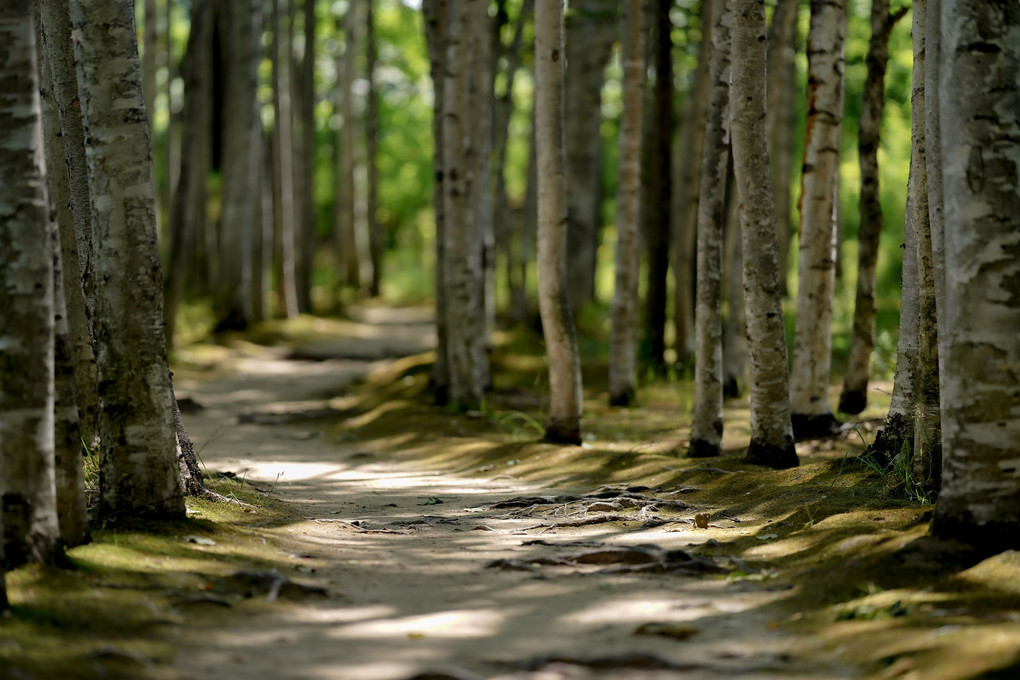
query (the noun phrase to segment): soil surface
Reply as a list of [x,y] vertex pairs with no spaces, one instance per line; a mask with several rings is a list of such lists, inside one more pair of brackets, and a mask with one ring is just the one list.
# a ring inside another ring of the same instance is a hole
[[[257,346],[238,341],[211,354],[185,350],[174,376],[189,430],[207,469],[236,475],[296,508],[294,520],[258,530],[265,547],[283,563],[276,585],[250,603],[223,609],[210,599],[216,626],[183,631],[174,671],[193,680],[265,679],[326,680],[637,678],[844,678],[861,676],[809,632],[783,625],[788,612],[775,605],[793,586],[726,577],[750,569],[715,540],[729,524],[684,501],[684,489],[579,482],[580,477],[525,479],[516,475],[514,458],[464,469],[473,445],[468,440],[448,444],[464,448],[420,456],[425,446],[472,425],[471,418],[449,415],[446,433],[416,433],[414,420],[403,430],[363,437],[359,428],[386,411],[387,403],[358,408],[359,381],[388,369],[398,357],[428,351],[435,342],[427,313],[420,310],[368,310],[348,325],[343,340],[325,333],[293,348]],[[284,580],[317,588],[288,597],[280,585]],[[571,447],[544,447],[549,467]],[[395,380],[422,380],[411,373]]]

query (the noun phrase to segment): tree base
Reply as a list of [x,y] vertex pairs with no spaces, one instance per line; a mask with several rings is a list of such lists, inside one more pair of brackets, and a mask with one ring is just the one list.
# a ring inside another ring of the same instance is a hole
[[792,414],[791,418],[794,440],[800,441],[833,437],[841,432],[841,423],[830,413],[818,415]]
[[629,388],[622,393],[618,394],[610,393],[609,404],[612,407],[630,407],[634,405],[635,397],[635,391],[633,388]]
[[913,453],[913,421],[901,413],[890,413],[883,426],[878,432],[874,442],[864,454],[872,460],[884,467],[888,467],[896,456],[904,452]]
[[792,438],[787,438],[786,442],[781,445],[770,444],[758,440],[752,439],[745,457],[745,462],[773,469],[787,469],[799,466],[799,461]]
[[721,453],[721,446],[717,443],[713,443],[700,439],[691,439],[686,455],[690,458],[699,458],[718,457]]
[[841,395],[838,410],[847,414],[857,415],[864,411],[867,406],[867,402],[866,391],[862,390],[856,391],[844,392]]
[[580,445],[582,442],[579,424],[575,422],[573,424],[555,421],[551,421],[547,424],[545,435],[543,441],[549,443],[567,445]]
[[740,381],[736,376],[731,375],[725,377],[723,384],[723,395],[724,399],[737,399],[743,396],[743,386]]

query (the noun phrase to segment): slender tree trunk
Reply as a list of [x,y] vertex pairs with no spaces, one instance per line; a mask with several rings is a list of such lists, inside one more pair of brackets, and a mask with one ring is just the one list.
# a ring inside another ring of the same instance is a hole
[[238,330],[246,328],[252,319],[251,282],[251,255],[253,235],[255,177],[256,167],[251,162],[249,152],[257,92],[257,58],[253,36],[261,34],[261,27],[256,21],[259,17],[252,0],[232,0],[224,5],[225,81],[222,145],[222,209],[219,247],[220,274],[214,304],[217,330]]
[[757,0],[737,0],[733,25],[732,138],[734,170],[739,201],[743,251],[743,290],[746,308],[751,380],[751,440],[747,455],[748,462],[775,468],[795,467],[799,463],[793,441],[789,396],[786,341],[781,298],[777,226],[774,212],[767,141],[765,80],[762,75],[766,65],[764,5]]
[[71,334],[75,388],[83,440],[89,449],[97,451],[99,443],[98,410],[98,384],[94,336],[94,296],[95,292],[92,256],[92,225],[85,150],[77,80],[73,58],[72,31],[70,16],[65,6],[50,2],[38,2],[46,57],[52,79],[52,93],[59,115],[64,164],[59,171],[66,175],[70,193],[68,203],[74,223],[60,222],[60,245],[64,270],[69,329]]
[[341,85],[339,90],[342,125],[339,135],[339,155],[337,195],[337,230],[345,284],[357,291],[361,288],[361,268],[358,249],[356,217],[355,173],[355,149],[357,128],[354,110],[354,90],[357,46],[359,0],[350,0],[343,20],[344,48],[342,60],[337,63],[341,74]]
[[505,77],[505,89],[502,95],[496,99],[494,107],[493,143],[494,170],[496,174],[494,185],[492,213],[493,232],[497,246],[502,245],[503,255],[506,266],[507,280],[511,293],[511,316],[513,317],[513,300],[518,288],[518,270],[513,266],[519,256],[520,240],[519,220],[509,205],[506,182],[506,159],[510,120],[514,110],[513,89],[524,52],[528,50],[523,45],[525,27],[531,20],[534,9],[534,0],[523,1],[511,44],[502,48],[503,56],[506,60]]
[[595,298],[596,255],[601,224],[602,182],[601,92],[605,81],[604,73],[617,33],[617,19],[620,4],[611,0],[582,0],[572,4],[565,20],[566,62],[565,91],[565,117],[571,123],[564,128],[566,149],[568,205],[568,292],[573,310],[580,310]]
[[730,30],[732,15],[728,0],[712,0],[711,54],[709,64],[710,91],[701,166],[697,229],[697,273],[695,319],[695,395],[694,414],[688,457],[716,456],[720,454],[723,428],[722,410],[721,261],[722,234],[725,217],[725,192],[729,163],[729,120]]
[[941,42],[939,76],[945,229],[946,301],[946,361],[943,393],[947,418],[943,421],[944,461],[941,491],[935,511],[934,534],[971,543],[990,552],[1020,548],[1020,477],[1017,473],[1017,443],[1020,439],[1020,358],[1016,339],[1020,333],[1020,233],[1015,222],[1020,211],[1020,184],[1016,170],[1020,147],[1020,10],[1016,3],[979,4],[947,0],[941,4]]
[[274,204],[278,256],[277,260],[279,311],[286,318],[296,317],[299,310],[296,285],[296,235],[294,193],[292,114],[289,62],[291,58],[290,41],[291,27],[282,25],[281,17],[288,15],[288,3],[294,0],[273,0],[272,24],[273,42],[273,64],[272,75],[274,114],[273,144],[274,150],[275,199]]
[[713,1],[702,0],[700,15],[702,34],[697,68],[694,74],[686,119],[682,134],[678,136],[674,159],[679,168],[673,174],[673,202],[671,214],[675,258],[674,263],[675,286],[674,307],[675,339],[678,364],[686,364],[694,349],[694,273],[698,211],[701,177],[701,161],[703,154],[710,87],[709,65],[712,45],[711,40]]
[[164,282],[164,323],[168,347],[173,345],[177,312],[182,299],[189,269],[192,262],[196,236],[205,233],[207,226],[207,180],[212,164],[212,80],[207,66],[212,62],[211,6],[207,0],[194,0],[191,13],[191,24],[188,46],[183,67],[185,100],[182,118],[182,173],[173,196],[173,203],[170,213],[169,273]]
[[[77,402],[75,398],[75,359],[68,321],[65,289],[66,285],[78,286],[76,277],[71,276],[69,285],[63,268],[60,231],[73,232],[74,222],[70,207],[70,192],[65,168],[63,141],[61,137],[59,116],[54,99],[52,70],[46,57],[39,4],[35,2],[35,31],[42,111],[43,143],[50,214],[56,218],[51,224],[50,244],[53,270],[54,342],[54,456],[56,507],[60,540],[63,545],[76,545],[86,541],[87,521],[83,481],[82,438]],[[82,329],[87,342],[87,327]]]
[[162,322],[161,275],[157,250],[151,146],[142,97],[132,3],[127,0],[71,0],[71,7],[83,126],[87,141],[88,173],[95,241],[94,252],[96,277],[103,281],[103,291],[96,299],[97,364],[100,389],[100,503],[97,517],[139,516],[182,517],[185,510],[179,483],[172,404]]
[[[581,440],[580,419],[582,411],[580,362],[572,315],[567,294],[567,205],[564,142],[564,101],[563,84],[564,64],[563,1],[536,3],[535,82],[535,108],[538,191],[538,244],[539,304],[549,363],[550,393],[550,409],[546,432],[547,441],[579,444]],[[633,12],[641,5],[637,0],[630,0],[629,6]]]
[[270,317],[269,296],[271,285],[271,267],[273,259],[275,218],[274,213],[274,193],[272,147],[271,139],[261,124],[262,103],[257,103],[256,108],[257,127],[253,130],[252,153],[252,162],[258,164],[260,169],[257,186],[259,190],[259,212],[257,225],[260,231],[260,238],[253,251],[253,286],[252,291],[253,309],[257,319],[262,320]]
[[435,289],[436,298],[435,321],[437,329],[437,340],[436,357],[431,376],[436,404],[443,405],[447,404],[449,383],[447,316],[445,273],[445,199],[444,158],[445,71],[448,13],[447,0],[424,0],[422,5],[429,56],[434,100],[432,125],[434,148],[433,160],[434,177],[433,205],[435,217],[436,270]]
[[877,261],[883,218],[879,187],[878,151],[881,138],[881,123],[884,100],[884,81],[888,57],[889,36],[896,22],[907,12],[908,8],[902,8],[890,17],[888,0],[873,0],[871,15],[871,37],[867,59],[867,74],[859,123],[858,144],[861,180],[858,267],[852,334],[849,356],[838,410],[859,415],[866,407],[871,358],[875,340],[875,294]]
[[384,238],[382,227],[376,217],[378,206],[378,168],[377,164],[378,146],[378,96],[375,74],[377,55],[375,32],[375,21],[372,3],[368,1],[366,15],[366,50],[367,54],[366,75],[368,82],[368,89],[366,111],[366,144],[367,186],[367,225],[369,240],[369,250],[372,268],[369,290],[370,296],[379,297],[383,272]]
[[297,126],[301,152],[296,162],[295,191],[298,198],[300,227],[299,232],[298,263],[296,269],[298,302],[301,312],[312,312],[311,290],[313,281],[314,260],[318,243],[314,183],[316,156],[315,134],[316,130],[315,111],[316,98],[315,85],[315,57],[316,25],[315,0],[303,0],[303,49],[300,61],[295,62],[295,89],[298,106]]
[[[489,123],[473,113],[471,93],[481,96],[472,82],[474,68],[487,63],[486,55],[478,53],[476,40],[489,38],[487,27],[480,27],[481,14],[487,18],[487,4],[480,0],[450,0],[449,5],[444,103],[444,275],[447,334],[447,358],[450,378],[449,399],[458,409],[471,410],[480,408],[488,372],[485,365],[483,240],[484,224],[478,218],[482,205],[478,193],[489,188],[478,168],[485,151],[478,146],[479,138],[477,127]],[[481,28],[483,35],[474,35]]]
[[532,108],[531,123],[529,134],[528,161],[526,174],[527,182],[524,204],[514,215],[514,235],[512,239],[512,246],[507,264],[510,287],[510,297],[511,317],[516,324],[524,323],[531,313],[527,292],[528,266],[533,257],[537,238],[537,208],[538,198],[537,157],[534,107]]
[[789,241],[791,233],[790,186],[791,182],[794,100],[796,66],[797,22],[800,0],[778,0],[772,19],[768,39],[767,101],[766,106],[767,126],[769,135],[778,237],[779,269],[782,290],[785,295],[787,286]]
[[808,50],[809,60],[809,78],[807,123],[802,180],[796,328],[791,383],[791,402],[794,433],[797,438],[808,438],[832,434],[840,427],[832,414],[828,401],[828,390],[831,372],[831,327],[835,270],[836,230],[836,186],[843,104],[844,41],[846,26],[846,8],[844,0],[812,0]]
[[43,154],[42,119],[31,0],[13,0],[0,8],[0,40],[5,47],[0,63],[0,120],[4,121],[4,143],[0,148],[0,279],[0,345],[0,374],[4,383],[0,395],[0,509],[5,521],[2,539],[7,566],[16,566],[30,560],[48,562],[55,556],[59,533],[56,504],[54,460],[54,279],[51,236]]
[[913,4],[913,65],[911,109],[912,147],[918,155],[917,162],[918,195],[913,205],[915,227],[917,235],[918,284],[918,306],[919,310],[917,367],[915,389],[917,400],[914,422],[914,445],[912,465],[915,479],[920,487],[929,492],[938,491],[941,474],[941,435],[939,381],[938,327],[936,305],[935,267],[929,211],[927,165],[925,73],[927,59],[925,47],[926,23],[926,0],[915,0]]
[[743,273],[743,248],[737,196],[733,171],[729,173],[729,184],[726,191],[726,222],[723,234],[723,299],[726,304],[727,312],[723,320],[723,399],[740,398],[747,388],[748,378],[748,356],[747,329],[742,279]]
[[618,239],[616,253],[615,292],[613,299],[609,370],[609,403],[616,406],[629,406],[635,397],[638,314],[638,287],[640,243],[639,219],[642,181],[641,174],[642,116],[645,76],[645,53],[642,0],[629,0],[624,6],[624,44],[621,58],[623,69],[623,109],[619,139],[617,218]]
[[640,211],[642,227],[648,251],[647,281],[645,307],[646,359],[651,369],[659,374],[665,373],[665,334],[670,241],[671,150],[674,124],[673,116],[674,98],[670,9],[673,4],[672,0],[655,0],[650,14],[655,24],[648,28],[652,43],[650,52],[654,61],[655,78],[648,119],[652,126],[643,137],[650,143],[643,153],[648,174],[644,183],[647,187],[647,199],[643,203]]

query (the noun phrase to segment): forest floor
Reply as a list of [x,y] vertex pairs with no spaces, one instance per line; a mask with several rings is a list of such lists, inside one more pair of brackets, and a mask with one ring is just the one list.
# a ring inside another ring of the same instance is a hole
[[[98,529],[92,545],[70,550],[77,577],[31,567],[8,575],[15,618],[34,618],[31,628],[0,621],[0,678],[92,677],[191,680],[275,679],[300,680],[501,680],[730,678],[1020,678],[1020,554],[1011,551],[981,560],[962,547],[925,537],[931,505],[887,494],[891,478],[854,461],[882,413],[877,407],[842,437],[798,445],[802,467],[777,473],[745,465],[738,455],[747,438],[747,401],[728,402],[725,455],[713,460],[682,458],[690,409],[686,388],[662,384],[641,389],[638,409],[609,409],[596,366],[590,372],[583,447],[554,446],[539,442],[545,369],[541,359],[498,345],[493,355],[494,388],[483,412],[459,416],[430,405],[428,381],[434,339],[426,310],[364,308],[349,321],[307,319],[180,350],[174,370],[186,424],[217,491],[250,504],[192,502],[188,521],[155,530]],[[68,615],[66,597],[53,597],[54,581],[77,593]]]

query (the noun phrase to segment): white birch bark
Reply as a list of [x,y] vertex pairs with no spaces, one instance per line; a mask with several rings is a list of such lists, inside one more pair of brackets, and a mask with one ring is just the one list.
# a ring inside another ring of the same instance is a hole
[[338,90],[342,123],[338,138],[339,152],[337,206],[337,233],[345,284],[357,291],[361,285],[361,266],[358,247],[356,215],[355,174],[355,147],[357,136],[354,103],[355,92],[357,41],[359,26],[358,14],[360,6],[360,0],[350,0],[343,19],[344,51],[337,64],[341,78]]
[[[377,219],[379,177],[377,159],[378,152],[379,98],[376,75],[377,50],[374,12],[372,2],[366,4],[366,76],[368,87],[365,117],[367,194],[366,203],[366,217],[371,268],[369,294],[374,297],[379,296],[383,270],[383,237],[382,226]],[[312,144],[308,147],[314,156],[314,127],[310,139]],[[314,84],[314,75],[309,69],[308,82]],[[314,7],[314,0],[306,0],[306,6]],[[314,117],[309,120],[314,125]],[[314,221],[310,226],[314,228]]]
[[54,459],[54,312],[52,248],[46,188],[38,75],[31,0],[15,0],[0,7],[0,68],[0,120],[4,121],[4,142],[0,147],[0,310],[0,441],[0,511],[4,518],[2,541],[7,565],[18,565],[28,561],[51,561],[59,538],[56,505]]
[[617,206],[617,234],[615,290],[612,306],[609,369],[609,404],[619,406],[628,406],[634,401],[637,353],[639,252],[640,248],[639,219],[639,205],[641,194],[642,111],[646,70],[642,4],[641,0],[629,0],[624,6],[624,39],[621,58],[623,70],[623,109],[619,139]]
[[743,284],[743,255],[742,230],[739,215],[739,204],[735,179],[731,172],[726,199],[726,221],[723,233],[723,264],[722,297],[727,311],[723,318],[723,400],[740,398],[747,389],[749,372],[747,334]]
[[926,23],[926,0],[914,0],[912,33],[913,39],[913,64],[911,110],[912,147],[917,156],[916,195],[912,208],[914,212],[913,220],[917,237],[918,301],[918,337],[917,368],[915,376],[914,446],[912,464],[915,481],[922,488],[929,491],[937,491],[941,469],[941,428],[940,419],[938,335],[935,290],[935,265],[932,255],[932,240],[929,211],[927,164],[925,74],[927,60],[925,47]]
[[858,265],[853,322],[850,349],[838,410],[853,414],[860,414],[867,407],[867,391],[870,378],[871,357],[875,341],[875,291],[879,240],[883,224],[883,214],[880,200],[878,154],[881,137],[881,122],[884,103],[884,81],[888,59],[888,42],[893,26],[908,10],[903,7],[890,17],[888,0],[873,0],[871,15],[871,36],[867,58],[867,74],[859,123],[858,144],[861,181]]
[[731,101],[733,161],[739,204],[743,260],[743,284],[750,366],[751,438],[747,456],[749,462],[775,468],[789,468],[799,464],[793,441],[789,396],[786,340],[781,299],[781,280],[779,270],[778,238],[771,182],[765,111],[766,98],[764,73],[766,66],[764,5],[758,0],[737,0],[734,14]]
[[92,229],[87,167],[76,71],[74,66],[70,16],[66,4],[38,1],[44,55],[52,81],[50,89],[58,112],[62,144],[62,162],[50,172],[59,172],[66,176],[70,194],[67,205],[71,212],[72,222],[60,221],[60,240],[69,328],[71,337],[76,397],[79,411],[79,423],[84,441],[90,449],[98,450],[98,394],[93,325],[94,279],[92,272]]
[[104,283],[96,301],[96,337],[98,350],[100,462],[100,519],[127,516],[183,517],[184,505],[180,488],[169,380],[162,321],[161,276],[157,248],[151,146],[142,97],[132,2],[125,0],[72,0],[71,9],[83,126],[87,141],[88,180],[91,195],[96,278]]
[[674,244],[674,306],[675,346],[678,364],[686,364],[694,350],[694,263],[701,175],[701,159],[703,153],[710,86],[709,65],[712,45],[711,40],[713,1],[703,0],[700,15],[702,38],[699,48],[698,64],[692,80],[690,96],[682,132],[677,137],[677,147],[674,152],[674,163],[671,220],[672,240]]
[[[82,437],[75,391],[75,359],[68,321],[65,288],[67,280],[62,260],[61,230],[73,234],[74,222],[70,207],[70,192],[63,158],[64,147],[60,132],[59,114],[54,100],[52,71],[45,55],[39,3],[35,2],[35,31],[39,74],[47,184],[50,214],[56,217],[51,224],[50,242],[53,270],[54,340],[54,454],[56,506],[60,540],[65,545],[78,545],[86,539],[87,521],[83,479]],[[72,285],[77,286],[77,277],[71,277]]]
[[548,441],[580,444],[580,419],[582,411],[580,362],[573,320],[566,289],[567,200],[565,174],[563,81],[564,67],[563,0],[537,2],[535,13],[536,30],[535,51],[535,112],[536,160],[538,184],[538,267],[539,305],[549,365],[550,403],[546,435]]
[[791,403],[794,432],[798,439],[828,435],[837,430],[838,424],[832,415],[827,396],[831,373],[831,329],[836,256],[836,197],[839,157],[839,144],[843,110],[844,42],[846,27],[846,6],[844,0],[812,0],[808,48],[808,111],[802,180],[796,323],[791,380]]
[[730,34],[732,15],[728,0],[712,0],[711,53],[709,71],[710,86],[704,145],[701,164],[697,228],[697,271],[695,317],[695,377],[694,416],[687,455],[695,458],[720,455],[723,428],[722,409],[722,321],[721,316],[722,234],[725,217],[725,192],[729,167],[729,126]]
[[941,41],[939,79],[945,228],[946,316],[945,418],[943,424],[944,462],[941,492],[935,509],[934,534],[960,539],[992,551],[1020,547],[1020,462],[1016,448],[1020,438],[1020,308],[1020,178],[1020,7],[1015,3],[976,3],[947,0],[941,3]]

